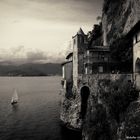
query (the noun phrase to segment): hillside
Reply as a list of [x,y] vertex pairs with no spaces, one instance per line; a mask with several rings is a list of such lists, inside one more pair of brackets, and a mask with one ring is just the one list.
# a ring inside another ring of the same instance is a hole
[[29,64],[15,65],[11,64],[7,65],[0,64],[0,76],[41,76],[56,75],[61,75],[61,65],[56,63],[52,63],[40,64],[35,64],[31,63]]

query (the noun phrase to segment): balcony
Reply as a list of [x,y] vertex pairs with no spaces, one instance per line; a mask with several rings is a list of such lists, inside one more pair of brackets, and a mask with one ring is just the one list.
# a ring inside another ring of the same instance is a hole
[[101,58],[88,56],[84,59],[84,62],[88,64],[97,63],[108,63],[109,62],[109,58],[107,57]]

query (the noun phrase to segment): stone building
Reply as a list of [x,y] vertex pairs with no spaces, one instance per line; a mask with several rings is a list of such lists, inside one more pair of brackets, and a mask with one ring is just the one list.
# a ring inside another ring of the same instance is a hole
[[86,113],[88,106],[92,106],[93,101],[100,103],[102,102],[99,95],[98,96],[99,84],[98,86],[99,81],[104,79],[113,80],[120,79],[118,78],[122,77],[128,81],[132,81],[132,73],[126,74],[120,74],[117,69],[118,63],[112,60],[110,53],[110,48],[107,46],[103,46],[103,39],[102,26],[101,24],[99,25],[95,25],[92,31],[90,32],[86,35],[80,27],[80,29],[75,36],[72,37],[73,43],[73,51],[69,54],[67,55],[66,60],[62,65],[63,73],[63,81],[62,79],[63,87],[63,96],[64,94],[62,101],[61,113],[60,117],[62,121],[67,127],[77,129],[81,129],[82,125],[82,122],[86,115]]
[[106,46],[100,46],[102,45],[102,41],[101,24],[99,25],[94,25],[94,26],[93,30],[86,35],[85,34],[81,28],[79,30],[76,35],[72,37],[73,43],[73,52],[69,53],[66,58],[66,61],[62,64],[63,82],[62,82],[64,87],[66,88],[66,83],[68,83],[72,81],[73,85],[74,88],[78,89],[79,85],[78,84],[79,77],[86,74],[109,73],[110,73],[111,69],[110,68],[111,61],[112,63],[110,56],[110,49]]
[[100,46],[94,46],[93,48],[89,48],[86,50],[84,58],[85,58],[84,60],[85,70],[85,74],[90,74],[105,73],[109,73],[110,71],[110,51],[108,47]]
[[73,84],[77,89],[78,85],[78,78],[79,74],[83,74],[84,72],[84,54],[87,48],[88,43],[87,40],[87,34],[86,36],[81,28],[80,28],[76,35],[72,37],[73,43]]
[[64,89],[65,90],[67,94],[66,93],[67,97],[70,93],[71,95],[73,83],[73,66],[72,61],[73,53],[69,53],[66,58],[66,61],[62,63],[62,81],[61,79],[62,89]]
[[108,80],[110,77],[110,66],[111,62],[110,55],[110,51],[108,47],[106,46],[102,46],[102,40],[101,25],[95,25],[92,31],[86,35],[85,34],[81,28],[80,29],[75,36],[72,37],[73,43],[73,51],[66,57],[66,61],[62,64],[63,76],[63,81],[62,79],[63,87],[63,93],[64,97],[62,103],[63,105],[60,116],[63,123],[67,124],[67,127],[71,127],[79,129],[81,129],[82,125],[82,123],[81,123],[84,118],[86,114],[87,106],[88,102],[88,98],[92,99],[91,97],[92,95],[96,96],[96,92],[98,89],[97,87],[98,79],[106,77]]
[[133,38],[133,79],[135,82],[137,89],[140,89],[140,21],[138,21],[130,31],[128,34],[129,37]]

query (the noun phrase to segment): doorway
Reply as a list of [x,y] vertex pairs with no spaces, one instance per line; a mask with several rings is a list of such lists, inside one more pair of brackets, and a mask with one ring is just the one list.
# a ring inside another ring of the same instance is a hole
[[87,108],[88,99],[90,92],[89,87],[85,86],[81,88],[81,118],[84,119],[86,114]]

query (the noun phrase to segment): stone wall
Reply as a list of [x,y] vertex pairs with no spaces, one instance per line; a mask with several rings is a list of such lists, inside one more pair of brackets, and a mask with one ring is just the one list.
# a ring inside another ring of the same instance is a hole
[[69,82],[70,81],[71,83],[72,79],[72,70],[73,68],[72,61],[68,62],[64,65],[64,79]]
[[77,88],[77,84],[78,72],[78,47],[77,46],[78,38],[76,35],[73,39],[73,83]]
[[[87,109],[88,107],[93,108],[94,108],[95,104],[101,102],[99,96],[99,84],[98,86],[99,80],[109,79],[114,80],[121,78],[119,77],[121,77],[127,80],[131,80],[131,74],[124,75],[120,75],[112,74],[114,75],[106,74],[95,74],[93,75],[79,75],[78,80],[78,87],[77,89],[74,85],[73,88],[73,95],[72,97],[68,99],[65,95],[66,95],[66,91],[64,90],[62,90],[62,95],[63,95],[61,103],[61,108],[60,117],[62,122],[68,127],[74,129],[78,129],[79,131],[82,127],[83,121],[81,117],[81,91],[82,87],[89,87],[90,93],[90,94],[88,98]],[[91,111],[93,109],[89,110]]]
[[139,42],[135,44],[133,50],[134,55],[133,56],[133,66],[134,76],[135,82],[137,89],[139,89],[140,91],[140,72],[139,74],[140,71],[139,62],[136,61],[140,59],[140,42]]

